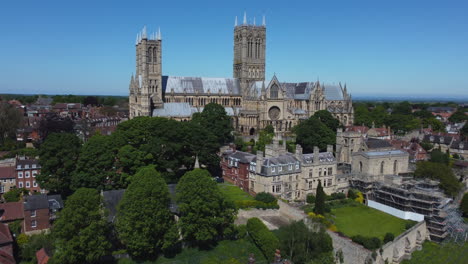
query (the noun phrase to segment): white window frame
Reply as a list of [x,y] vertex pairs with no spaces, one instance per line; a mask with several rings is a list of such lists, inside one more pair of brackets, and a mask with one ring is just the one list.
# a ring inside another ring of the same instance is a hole
[[289,166],[289,170],[292,170],[293,169],[293,165],[291,163]]
[[275,172],[275,167],[273,165],[271,168],[271,172]]
[[36,220],[32,220],[31,222],[31,226],[32,228],[36,228],[37,226],[37,221]]
[[36,210],[32,210],[31,213],[31,217],[36,217],[37,213]]
[[30,181],[26,181],[26,188],[30,188]]
[[299,164],[296,164],[296,170],[299,169]]
[[[33,187],[38,187],[38,185],[36,181],[33,181]],[[224,171],[223,172],[224,174]]]
[[25,178],[30,178],[31,174],[30,176],[30,171],[25,171]]
[[23,182],[20,181],[18,184],[19,189],[20,188],[23,188]]
[[35,171],[32,171],[32,177],[36,177],[37,173],[37,170],[33,170]]
[[23,172],[21,171],[19,172],[18,173],[18,178],[23,178]]
[[282,170],[282,166],[279,166],[278,171],[279,172],[283,171]]

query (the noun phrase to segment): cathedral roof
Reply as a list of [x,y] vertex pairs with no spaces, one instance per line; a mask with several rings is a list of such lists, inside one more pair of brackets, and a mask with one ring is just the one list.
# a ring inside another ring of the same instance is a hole
[[[164,103],[162,108],[155,108],[153,111],[153,115],[151,116],[166,117],[191,117],[193,113],[199,112],[203,112],[203,107],[193,107],[188,103]],[[234,115],[236,111],[234,108],[230,107],[225,107],[226,112],[228,116],[234,116]]]
[[187,77],[167,76],[163,76],[163,91],[167,94],[172,92],[177,93],[200,94],[207,94],[209,93],[214,94],[241,95],[241,91],[240,84],[239,80],[234,78],[220,78],[198,77]]

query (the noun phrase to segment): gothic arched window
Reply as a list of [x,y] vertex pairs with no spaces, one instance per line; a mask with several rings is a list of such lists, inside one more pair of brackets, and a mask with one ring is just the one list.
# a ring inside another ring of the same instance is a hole
[[147,53],[147,57],[148,63],[151,63],[152,61],[153,55],[152,48],[149,48]]
[[394,171],[395,176],[398,172],[398,162],[396,159],[394,162],[393,171],[394,169]]
[[270,98],[276,99],[277,97],[278,99],[279,88],[275,83],[270,89]]
[[384,174],[384,161],[382,161],[381,164],[380,169],[380,173],[383,174]]

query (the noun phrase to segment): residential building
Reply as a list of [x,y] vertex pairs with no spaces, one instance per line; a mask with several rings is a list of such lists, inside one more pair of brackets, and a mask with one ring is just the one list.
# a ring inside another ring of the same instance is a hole
[[0,167],[0,194],[2,195],[7,192],[9,191],[16,186],[16,171],[14,166],[10,166],[8,167]]
[[436,134],[428,134],[424,136],[423,141],[426,142],[430,143],[433,145],[433,149],[437,149],[440,148],[442,152],[445,152],[450,149],[450,147],[454,139],[454,135],[448,135],[440,134],[442,135]]
[[3,223],[9,223],[18,220],[22,221],[24,218],[24,209],[23,202],[21,201],[19,202],[14,202],[0,203],[0,222]]
[[7,224],[0,223],[0,263],[5,264],[15,264],[16,262],[14,257],[13,244],[13,238]]
[[23,188],[27,189],[31,193],[38,192],[45,193],[45,190],[40,188],[40,187],[36,180],[36,176],[40,173],[41,167],[38,160],[34,159],[18,158],[16,164],[16,188]]
[[246,152],[238,151],[234,148],[235,149],[229,149],[222,153],[221,159],[221,163],[222,175],[225,181],[227,181],[236,185],[244,191],[249,192],[249,170],[250,164],[256,156],[254,154]]
[[63,208],[63,202],[60,195],[50,195],[41,194],[37,195],[24,196],[24,218],[23,227],[24,233],[28,235],[35,234],[45,231],[48,231],[50,227],[52,222],[56,219],[57,212]]
[[468,141],[454,140],[450,146],[449,151],[451,155],[452,155],[456,154],[464,158],[465,160],[468,159]]

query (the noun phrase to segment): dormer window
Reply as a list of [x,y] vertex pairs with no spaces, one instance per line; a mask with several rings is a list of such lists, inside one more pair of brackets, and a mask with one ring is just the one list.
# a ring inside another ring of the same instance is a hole
[[297,162],[296,166],[296,170],[299,169],[299,164]]
[[36,168],[36,164],[32,164],[32,168]]
[[29,169],[29,164],[26,164],[25,167],[25,169]]
[[278,171],[281,172],[282,170],[282,166],[279,166]]
[[271,172],[275,172],[275,167],[271,167]]
[[21,165],[17,165],[17,169],[21,169]]
[[289,166],[289,170],[292,170],[293,169],[293,165],[291,163]]

